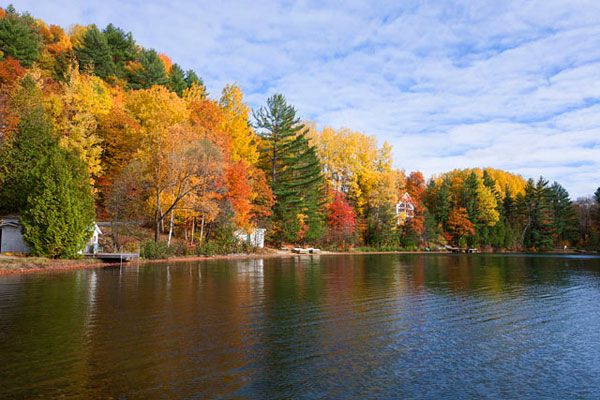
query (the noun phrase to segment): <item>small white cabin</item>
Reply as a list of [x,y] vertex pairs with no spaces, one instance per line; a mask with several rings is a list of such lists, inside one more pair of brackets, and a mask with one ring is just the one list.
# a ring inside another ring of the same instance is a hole
[[244,242],[254,247],[259,248],[263,248],[264,246],[265,235],[266,229],[262,228],[255,228],[252,232],[248,233],[242,230],[239,230],[234,233],[235,236],[239,241]]

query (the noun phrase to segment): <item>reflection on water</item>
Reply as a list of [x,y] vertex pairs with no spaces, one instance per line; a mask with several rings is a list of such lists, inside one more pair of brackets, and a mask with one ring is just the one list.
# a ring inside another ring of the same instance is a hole
[[232,398],[466,398],[600,398],[600,259],[588,257],[465,255],[358,255],[177,263],[0,278],[0,398],[36,398],[71,396],[82,398]]

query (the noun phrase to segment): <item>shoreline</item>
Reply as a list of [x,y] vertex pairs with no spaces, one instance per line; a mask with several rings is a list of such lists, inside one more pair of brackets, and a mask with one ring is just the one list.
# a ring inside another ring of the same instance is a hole
[[[7,276],[40,273],[69,272],[69,271],[101,268],[119,266],[120,262],[114,263],[98,261],[94,259],[66,260],[59,260],[32,257],[0,256],[0,277]],[[350,251],[322,251],[317,254],[298,254],[289,252],[277,251],[278,252],[236,254],[207,256],[187,256],[171,257],[163,259],[139,259],[123,263],[124,266],[128,266],[174,262],[192,262],[216,260],[235,260],[277,258],[287,258],[313,256],[346,255],[368,255],[391,254],[413,255],[430,254],[455,254],[448,251],[420,251],[370,251],[366,252]],[[474,254],[500,254],[549,255],[577,255],[600,256],[597,252],[553,251],[541,253],[525,252],[482,252]]]

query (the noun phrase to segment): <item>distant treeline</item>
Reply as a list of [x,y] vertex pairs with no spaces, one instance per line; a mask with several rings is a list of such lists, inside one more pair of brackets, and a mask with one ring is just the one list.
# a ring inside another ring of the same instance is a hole
[[394,249],[414,249],[449,244],[474,247],[545,250],[566,245],[597,249],[600,242],[600,194],[572,202],[563,186],[541,179],[528,181],[517,175],[491,168],[456,170],[434,177],[427,183],[420,172],[405,173],[393,167],[390,144],[378,145],[374,137],[346,129],[316,129],[313,124],[300,122],[296,109],[280,94],[271,96],[265,106],[253,111],[245,102],[240,87],[228,84],[217,97],[210,97],[201,78],[192,70],[185,71],[165,55],[138,45],[132,35],[112,25],[103,28],[75,25],[67,32],[56,25],[49,25],[11,7],[0,9],[0,213],[19,213],[25,238],[35,254],[56,257],[74,257],[94,220],[118,221],[110,232],[111,242],[104,245],[134,250],[142,243],[148,254],[240,251],[234,232],[238,230],[252,231],[256,227],[266,228],[268,242],[277,246],[285,243],[317,245],[332,248],[359,246]]

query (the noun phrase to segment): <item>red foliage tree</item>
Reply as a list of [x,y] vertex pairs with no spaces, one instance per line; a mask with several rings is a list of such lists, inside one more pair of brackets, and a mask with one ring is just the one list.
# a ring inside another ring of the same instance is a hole
[[346,200],[344,193],[335,190],[332,194],[332,200],[327,207],[327,225],[328,229],[327,240],[328,242],[344,246],[349,245],[354,236],[356,225],[356,216],[353,209]]

